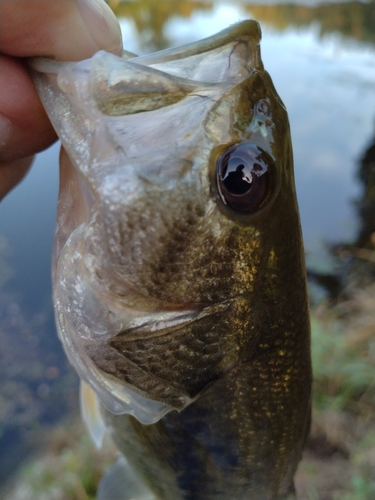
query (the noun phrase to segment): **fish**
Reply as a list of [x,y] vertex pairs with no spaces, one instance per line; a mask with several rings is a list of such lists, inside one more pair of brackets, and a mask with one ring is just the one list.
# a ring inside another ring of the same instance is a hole
[[100,51],[90,59],[74,63],[38,58],[29,63],[37,90],[62,143],[60,162],[60,186],[53,258],[53,286],[57,329],[66,353],[82,380],[83,415],[98,445],[107,431],[123,456],[104,476],[97,495],[100,500],[148,499],[161,500],[279,500],[294,497],[293,480],[309,430],[311,409],[310,327],[303,245],[294,179],[292,146],[287,111],[263,65],[260,52],[261,28],[255,20],[245,20],[201,41],[141,56],[124,51],[123,58]]

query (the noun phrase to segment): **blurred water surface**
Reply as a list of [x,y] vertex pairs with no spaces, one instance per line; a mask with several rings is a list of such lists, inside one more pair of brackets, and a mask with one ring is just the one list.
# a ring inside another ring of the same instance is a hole
[[[126,49],[136,53],[144,53],[193,41],[210,35],[242,19],[254,18],[260,22],[263,31],[262,50],[263,62],[288,110],[293,138],[297,189],[305,244],[311,264],[320,265],[325,243],[348,242],[356,239],[360,222],[354,202],[365,196],[366,187],[357,179],[360,160],[374,141],[375,98],[374,93],[375,69],[375,2],[290,2],[286,3],[225,1],[210,2],[176,1],[149,1],[108,1],[120,20]],[[25,449],[32,448],[52,423],[76,405],[76,378],[68,368],[54,329],[50,279],[50,259],[58,184],[58,144],[38,156],[31,171],[23,182],[0,204],[0,229],[2,256],[10,273],[5,281],[5,263],[0,274],[4,278],[0,296],[0,340],[11,350],[0,354],[2,364],[0,400],[8,402],[0,413],[0,454],[2,479],[6,478],[25,454]]]

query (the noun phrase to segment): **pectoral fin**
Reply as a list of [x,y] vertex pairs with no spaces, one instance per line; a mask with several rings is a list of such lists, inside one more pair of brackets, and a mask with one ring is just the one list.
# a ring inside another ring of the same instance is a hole
[[81,379],[80,386],[80,397],[81,415],[83,420],[86,425],[90,435],[97,448],[100,449],[102,445],[103,438],[106,431],[104,423],[100,411],[100,406],[98,398],[92,388]]
[[105,343],[86,345],[86,353],[99,369],[118,380],[130,385],[145,397],[168,404],[174,408],[181,410],[194,400],[207,385],[219,378],[237,363],[240,350],[235,339],[229,335],[226,315],[229,303],[214,307],[181,324],[159,329],[147,329],[145,324],[140,328],[123,331]]
[[155,500],[155,496],[144,485],[124,457],[120,457],[116,463],[106,471],[99,485],[97,493],[97,500]]

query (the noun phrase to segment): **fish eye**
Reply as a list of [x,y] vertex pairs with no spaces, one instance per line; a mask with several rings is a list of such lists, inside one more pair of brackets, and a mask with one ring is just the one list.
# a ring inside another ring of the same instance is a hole
[[216,167],[216,177],[219,194],[224,204],[236,211],[246,213],[252,213],[262,208],[270,197],[274,162],[270,155],[261,148],[251,143],[244,143],[232,147],[219,157]]

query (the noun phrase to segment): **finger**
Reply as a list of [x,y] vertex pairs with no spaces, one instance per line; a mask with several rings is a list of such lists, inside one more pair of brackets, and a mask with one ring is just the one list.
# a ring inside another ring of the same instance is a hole
[[0,72],[1,76],[0,95],[0,161],[7,162],[35,154],[51,145],[57,138],[37,94],[36,90],[25,67],[15,58],[0,56]]
[[70,60],[75,61],[90,57],[99,50],[105,50],[120,55],[122,51],[121,31],[116,17],[103,0],[2,0],[0,8],[0,51],[17,57],[46,56],[61,60]]
[[[62,60],[78,60],[90,57],[100,48],[120,55],[122,50],[121,33],[117,20],[107,5],[101,0],[0,0],[0,52],[17,57],[0,57],[0,162],[6,162],[0,169],[0,191],[3,191],[24,175],[25,163],[20,159],[42,150],[50,145],[56,137],[37,95],[24,63],[19,57],[48,56]],[[20,169],[10,174],[12,164],[14,169]]]
[[25,175],[29,169],[33,161],[34,157],[26,157],[12,162],[8,162],[0,163],[0,201],[14,186],[20,182],[20,181]]
[[[0,5],[0,53],[5,53],[20,57],[40,55],[49,55],[57,59],[72,60],[89,57],[99,49],[122,53],[121,32],[116,18],[103,0],[1,0]],[[3,57],[0,61],[0,114],[3,118],[0,127],[0,161],[8,161],[33,154],[49,146],[56,138],[40,102],[24,63],[20,59]]]

